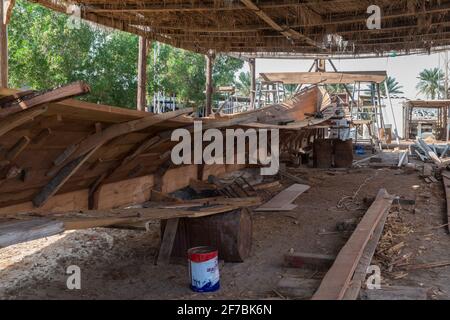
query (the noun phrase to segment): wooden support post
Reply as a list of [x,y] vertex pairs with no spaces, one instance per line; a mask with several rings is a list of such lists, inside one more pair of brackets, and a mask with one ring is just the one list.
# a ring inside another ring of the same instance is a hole
[[251,59],[249,60],[250,76],[250,108],[251,110],[255,109],[256,85],[256,61],[255,59]]
[[213,66],[215,57],[215,53],[213,52],[209,52],[206,56],[206,99],[205,116],[208,116],[212,114],[213,86],[213,78],[212,80]]
[[179,222],[179,218],[172,219],[168,219],[167,222],[159,251],[157,262],[158,265],[167,265],[170,263],[170,259],[176,236]]
[[0,15],[1,19],[0,28],[0,86],[4,88],[8,88],[8,36],[7,31],[6,14],[7,9],[6,4],[7,4],[5,0],[2,0],[0,7]]
[[139,39],[139,47],[138,70],[138,79],[137,102],[137,109],[140,111],[146,111],[146,97],[147,75],[147,64],[148,44],[148,40],[144,37],[140,36]]

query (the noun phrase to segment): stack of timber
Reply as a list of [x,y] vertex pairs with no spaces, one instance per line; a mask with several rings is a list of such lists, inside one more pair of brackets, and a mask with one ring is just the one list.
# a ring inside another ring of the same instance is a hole
[[[161,208],[145,208],[123,211],[127,206],[141,205],[150,199],[152,190],[169,193],[189,186],[192,180],[206,180],[210,172],[231,172],[241,168],[235,165],[190,165],[176,166],[170,162],[170,150],[179,142],[170,140],[173,129],[184,128],[193,132],[195,117],[191,116],[192,109],[184,109],[162,114],[156,114],[84,102],[70,98],[89,93],[89,86],[81,82],[44,92],[20,91],[9,89],[0,89],[0,217],[23,220],[26,214],[32,213],[50,217],[56,213],[63,215],[79,211],[90,221],[81,223],[77,220],[62,219],[66,229],[116,225],[138,219],[137,214],[144,219],[169,219],[173,210]],[[336,106],[328,104],[329,98],[317,87],[311,87],[304,90],[287,102],[240,114],[232,115],[216,114],[208,118],[202,118],[204,130],[211,128],[222,130],[229,128],[277,128],[287,132],[294,131],[312,141],[310,131],[315,126],[326,123],[340,111]],[[236,206],[223,206],[213,212],[218,213],[236,210]],[[196,210],[202,215],[201,207],[176,214],[186,218]],[[319,112],[311,116],[306,115],[313,109]]]

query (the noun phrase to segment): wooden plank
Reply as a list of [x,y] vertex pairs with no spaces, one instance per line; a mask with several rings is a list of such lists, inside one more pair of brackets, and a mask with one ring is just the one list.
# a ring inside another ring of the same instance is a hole
[[297,206],[290,204],[294,201],[303,193],[309,189],[310,189],[310,186],[298,184],[295,184],[290,187],[284,190],[277,195],[265,204],[257,208],[256,211],[289,211],[295,208]]
[[442,173],[444,188],[446,196],[447,212],[447,220],[448,226],[447,226],[449,233],[450,231],[450,172],[448,171],[443,171]]
[[170,259],[177,232],[178,227],[179,223],[179,217],[174,219],[168,219],[165,228],[164,233],[158,255],[157,264],[160,265],[167,265],[170,263]]
[[46,219],[38,219],[40,220],[35,220],[15,222],[0,224],[0,248],[6,247],[12,245],[41,238],[47,237],[58,234],[64,231],[63,223],[58,221],[53,221]]
[[352,84],[356,82],[372,82],[381,83],[386,79],[387,75],[385,71],[362,71],[360,72],[294,72],[272,73],[263,73],[259,75],[267,81],[279,81],[285,84]]
[[427,145],[423,139],[418,138],[417,141],[422,149],[425,153],[427,155],[431,158],[436,165],[441,166],[442,162],[441,160],[433,150]]
[[377,197],[362,219],[358,226],[346,244],[339,253],[334,264],[324,278],[319,288],[313,297],[313,300],[342,300],[344,297],[350,283],[352,277],[364,252],[366,246],[382,218],[389,209],[393,201],[393,197],[387,194],[386,190],[382,189],[378,193]]
[[402,167],[407,159],[408,152],[403,152],[405,153],[402,153],[399,157],[398,167]]
[[415,300],[413,301],[422,300],[427,300],[429,288],[417,287],[395,286],[382,286],[381,290],[370,290],[366,289],[362,290],[361,295],[361,300],[387,300],[391,301],[402,300],[402,301],[409,300]]
[[30,121],[32,121],[38,116],[46,112],[48,107],[42,105],[41,107],[35,108],[18,113],[11,116],[5,119],[0,119],[0,137],[4,135],[10,131]]
[[75,83],[71,84],[34,96],[29,99],[21,100],[17,103],[14,103],[10,105],[3,106],[0,109],[0,118],[28,109],[52,102],[55,102],[67,99],[71,97],[77,96],[83,94],[89,93],[91,88],[85,83],[80,81]]
[[321,44],[308,37],[301,33],[285,25],[280,25],[267,14],[262,10],[251,0],[240,0],[246,7],[250,9],[259,17],[275,30],[279,32],[287,38],[291,40],[298,40],[303,41],[315,47],[320,48]]
[[319,254],[315,254],[299,252],[285,254],[284,258],[284,262],[287,267],[299,268],[310,267],[320,270],[327,270],[331,267],[335,260],[337,256]]
[[28,145],[30,143],[30,139],[26,136],[24,136],[7,152],[6,157],[6,159],[9,161],[14,161],[20,154]]
[[359,296],[363,283],[366,278],[367,274],[367,270],[371,263],[372,259],[382,235],[385,223],[389,212],[387,209],[384,215],[375,230],[370,240],[365,248],[362,256],[356,268],[349,287],[346,291],[343,300],[356,300]]
[[87,154],[81,156],[70,163],[61,169],[56,176],[52,178],[50,182],[34,197],[32,201],[35,207],[39,208],[43,206],[55,193],[59,191],[62,187],[78,170],[93,154],[97,151],[98,147],[96,147]]
[[276,291],[285,297],[301,300],[306,300],[311,298],[319,286],[321,281],[317,279],[307,279],[290,276],[284,276],[279,280]]
[[102,185],[98,190],[98,195],[95,197],[96,201],[92,209],[104,210],[105,209],[115,208],[128,205],[143,203],[150,200],[152,189],[154,185],[154,178],[152,174],[144,176]]
[[54,218],[63,222],[66,230],[73,230],[97,227],[107,227],[113,225],[118,225],[122,223],[128,223],[153,220],[162,220],[180,218],[195,218],[208,216],[235,210],[241,207],[237,205],[222,205],[220,204],[216,205],[195,207],[183,209],[146,208],[133,208],[105,210],[87,211],[83,212],[83,214],[72,217],[67,215],[59,216],[53,215]]

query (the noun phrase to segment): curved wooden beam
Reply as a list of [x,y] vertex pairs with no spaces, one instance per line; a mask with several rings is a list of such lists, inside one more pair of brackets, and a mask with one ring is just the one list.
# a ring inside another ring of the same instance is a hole
[[97,146],[100,146],[113,139],[126,134],[146,129],[149,127],[165,121],[170,120],[182,115],[188,114],[193,112],[193,108],[184,109],[158,115],[153,115],[136,120],[113,125],[101,131],[89,136],[78,144],[70,145],[54,162],[55,166],[47,173],[47,176],[54,176],[62,166],[88,153]]

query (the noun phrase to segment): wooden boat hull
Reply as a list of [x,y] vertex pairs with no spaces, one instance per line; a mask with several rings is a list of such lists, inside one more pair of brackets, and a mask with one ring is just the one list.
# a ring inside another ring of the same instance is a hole
[[[164,192],[171,192],[188,186],[191,179],[205,179],[210,174],[218,174],[242,168],[238,165],[173,166],[170,160],[170,151],[177,143],[170,140],[172,130],[179,128],[192,128],[195,118],[177,113],[160,115],[94,104],[69,99],[59,102],[52,102],[0,117],[0,122],[6,124],[0,130],[0,216],[29,212],[45,213],[92,209],[108,209],[148,201],[152,188]],[[313,113],[323,108],[328,99],[319,88],[314,87],[304,91],[286,103],[238,115],[202,119],[204,123],[204,129],[242,126],[253,123],[278,125],[288,122],[305,121],[308,113]],[[0,96],[8,96],[18,92],[10,89],[0,89]],[[13,127],[11,122],[21,120]]]

